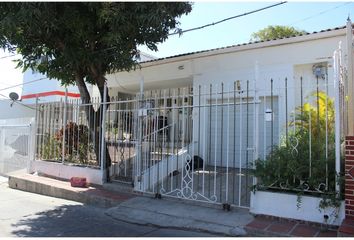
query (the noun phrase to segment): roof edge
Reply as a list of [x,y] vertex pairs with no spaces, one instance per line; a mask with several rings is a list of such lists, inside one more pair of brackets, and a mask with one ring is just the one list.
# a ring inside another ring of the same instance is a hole
[[346,26],[340,27],[304,34],[283,38],[264,41],[258,41],[240,44],[234,45],[218,48],[199,51],[176,55],[143,62],[140,63],[141,67],[144,68],[153,66],[158,65],[181,61],[188,60],[196,58],[206,57],[223,54],[260,48],[277,46],[296,43],[310,41],[316,39],[321,39],[344,35],[346,34],[345,30]]

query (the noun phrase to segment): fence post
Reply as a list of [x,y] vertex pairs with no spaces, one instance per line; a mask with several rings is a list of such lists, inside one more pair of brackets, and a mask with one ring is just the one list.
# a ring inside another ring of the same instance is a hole
[[33,160],[31,156],[35,156],[34,155],[33,151],[34,153],[35,146],[33,143],[32,145],[33,141],[32,136],[34,135],[35,138],[35,134],[32,134],[33,128],[35,131],[35,127],[34,129],[33,125],[31,121],[28,128],[28,144],[27,142],[28,153],[27,168],[26,172],[29,173],[31,172],[32,164],[32,160]]
[[64,163],[65,157],[65,146],[66,130],[67,113],[67,96],[68,90],[69,89],[65,88],[65,93],[64,108],[63,125],[63,131],[62,148],[62,163]]
[[104,88],[103,99],[101,104],[102,108],[102,112],[101,131],[101,146],[100,159],[101,165],[102,179],[102,183],[108,182],[107,181],[106,163],[106,159],[105,155],[106,151],[105,144],[105,133],[106,117],[107,103],[106,98],[107,100],[107,84],[105,81]]
[[[257,83],[259,83],[259,63],[257,60],[255,63],[255,69],[254,88],[254,99],[253,97],[254,105],[254,127],[253,125],[254,131],[254,156],[252,166],[253,169],[255,169],[255,162],[259,157],[258,142],[259,144],[259,118],[258,120],[259,114],[258,116],[259,110],[259,105],[257,104],[259,101],[259,99],[257,87]],[[254,176],[253,181],[253,185],[257,184],[257,180]]]
[[[339,75],[338,56],[338,52],[334,50],[333,59],[334,83],[335,99],[335,164],[336,174],[340,174],[340,153],[341,149],[340,144],[341,146],[340,139],[341,126],[340,111],[340,98]],[[338,183],[338,179],[336,179],[336,183],[335,188],[338,193],[340,189],[340,187]]]
[[38,112],[40,111],[38,107],[38,103],[39,99],[37,94],[36,98],[35,107],[35,118],[33,124],[33,134],[30,132],[31,135],[34,135],[33,146],[33,153],[32,157],[34,162],[36,160],[37,146],[38,143],[37,142],[39,124],[38,121]]
[[354,127],[353,120],[354,122],[353,109],[354,105],[353,92],[354,87],[353,78],[353,40],[352,25],[351,21],[348,16],[348,18],[346,26],[346,36],[347,56],[347,81],[348,83],[346,87],[347,87],[348,100],[348,124],[349,122],[348,129],[349,134],[351,137],[354,133]]
[[137,183],[140,182],[139,188],[141,188],[141,184],[143,180],[138,178],[141,178],[141,174],[143,167],[143,162],[142,164],[143,159],[142,148],[143,140],[142,142],[143,134],[143,127],[144,109],[143,111],[144,105],[144,77],[140,70],[140,90],[139,94],[137,98],[136,107],[137,112],[136,115],[137,116],[136,120],[136,124],[137,124],[135,129],[137,130],[136,134],[138,142],[138,143],[135,147],[136,156],[133,160],[133,167],[135,164],[135,168],[136,170],[132,174],[133,183],[134,187],[137,186]]
[[5,135],[4,133],[5,129],[2,127],[0,127],[0,173],[4,173],[5,167],[5,163],[3,157],[5,143],[4,136]]

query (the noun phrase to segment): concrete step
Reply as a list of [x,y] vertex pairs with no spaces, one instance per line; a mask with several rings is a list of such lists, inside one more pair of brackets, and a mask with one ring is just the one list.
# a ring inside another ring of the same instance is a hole
[[133,188],[132,183],[124,182],[115,180],[111,180],[113,181],[109,183],[104,183],[102,187],[106,190],[119,193],[133,193]]
[[135,197],[135,195],[131,193],[119,192],[113,192],[106,190],[99,186],[91,186],[84,188],[71,187],[70,182],[29,174],[18,174],[14,175],[9,176],[8,184],[10,188],[16,189],[39,194],[49,196],[71,200],[97,206],[106,208],[116,206],[121,203],[127,200]]

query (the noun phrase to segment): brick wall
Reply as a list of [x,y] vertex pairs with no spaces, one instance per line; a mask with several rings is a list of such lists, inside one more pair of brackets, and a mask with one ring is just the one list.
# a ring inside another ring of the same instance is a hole
[[345,215],[347,219],[353,219],[354,221],[354,136],[348,136],[346,137],[345,148],[345,198]]

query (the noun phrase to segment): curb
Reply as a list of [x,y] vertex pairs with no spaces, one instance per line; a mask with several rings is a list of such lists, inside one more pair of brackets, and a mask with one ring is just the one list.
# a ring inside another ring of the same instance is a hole
[[[209,209],[199,208],[195,209],[190,205],[185,206],[177,201],[165,201],[146,198],[142,196],[127,201],[116,207],[105,210],[105,215],[109,216],[117,220],[140,225],[151,226],[162,228],[167,228],[203,232],[226,236],[247,236],[247,233],[244,229],[244,225],[236,216],[237,212],[231,213],[223,213],[219,210],[221,214],[225,215],[222,219],[228,219],[226,222],[222,220],[218,221],[216,214],[220,215],[216,209],[210,209],[210,212],[204,212]],[[196,212],[193,214],[193,208]],[[207,217],[213,217],[210,219]]]
[[[157,227],[163,229],[171,229],[180,230],[193,231],[206,233],[213,234],[226,237],[245,237],[247,236],[247,232],[240,227],[239,228],[235,227],[223,226],[221,225],[216,227],[221,227],[227,229],[227,231],[217,231],[213,230],[216,228],[209,228],[207,229],[199,226],[179,226],[173,225],[168,223],[164,225],[148,222],[143,222],[135,221],[131,219],[124,217],[126,218],[121,218],[117,217],[112,214],[105,212],[104,214],[116,220],[132,224],[140,225],[141,226],[146,226]],[[213,224],[208,223],[212,226]]]
[[[67,189],[40,182],[35,180],[41,180],[39,179],[34,179],[37,177],[30,175],[25,176],[9,176],[8,183],[10,188],[43,195],[75,201],[83,203],[88,205],[92,205],[104,208],[108,208],[116,206],[120,203],[125,200],[124,197],[119,199],[107,196],[107,191],[97,188],[90,187],[88,188],[77,188]],[[50,179],[50,181],[57,181],[63,184],[63,182],[58,180]]]
[[[224,236],[247,236],[247,233],[243,227],[229,226],[207,222],[200,223],[193,220],[189,226],[181,217],[180,221],[183,223],[175,225],[164,222],[164,224],[158,224],[154,221],[144,221],[138,222],[130,218],[130,214],[128,211],[127,216],[118,217],[108,212],[110,208],[121,206],[125,208],[123,202],[139,196],[131,193],[116,192],[108,191],[101,187],[75,188],[71,187],[69,182],[55,179],[28,174],[20,174],[9,176],[8,185],[10,188],[43,195],[79,202],[89,205],[92,205],[106,209],[104,214],[116,220],[139,225],[152,226],[163,228],[172,229],[193,231],[209,233]],[[169,217],[174,217],[166,214],[159,214]],[[132,212],[135,209],[131,209]],[[204,223],[207,226],[203,226]]]

